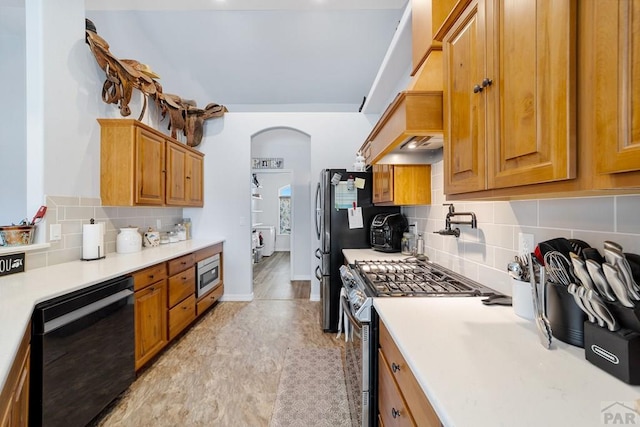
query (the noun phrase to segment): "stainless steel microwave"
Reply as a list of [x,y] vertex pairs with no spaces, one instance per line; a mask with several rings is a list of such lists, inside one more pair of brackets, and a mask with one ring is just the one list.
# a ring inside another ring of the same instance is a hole
[[220,271],[220,254],[216,254],[197,263],[197,276],[196,295],[198,299],[200,298],[221,284]]

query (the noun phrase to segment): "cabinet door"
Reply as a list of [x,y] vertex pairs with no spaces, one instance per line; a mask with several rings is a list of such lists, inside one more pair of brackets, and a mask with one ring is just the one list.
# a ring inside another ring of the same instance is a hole
[[393,203],[396,205],[426,205],[431,203],[431,169],[430,165],[393,165]]
[[487,103],[488,188],[501,188],[569,179],[576,177],[576,90],[576,1],[540,0],[536,1],[500,0],[486,0],[487,55],[486,75],[482,77],[492,83],[483,90]]
[[26,354],[22,364],[21,370],[17,387],[14,393],[12,405],[12,426],[17,427],[24,427],[28,426],[29,405],[29,391],[30,369],[30,348]]
[[469,6],[443,40],[445,82],[444,99],[445,104],[444,185],[444,194],[456,194],[486,189],[486,161],[485,100],[484,91],[473,90],[477,85],[481,85],[484,74],[483,64],[485,48],[485,18],[484,1],[474,1]]
[[204,168],[202,156],[188,151],[186,161],[186,171],[185,182],[188,205],[193,206],[203,206],[203,172]]
[[139,291],[135,292],[135,305],[134,309],[135,317],[135,342],[136,370],[140,368],[166,345],[167,341],[167,279],[155,283]]
[[138,127],[136,130],[136,174],[135,178],[136,192],[135,203],[147,205],[160,205],[164,204],[165,185],[165,140],[152,133]]
[[188,151],[174,143],[166,142],[166,153],[167,157],[166,161],[167,169],[166,196],[166,204],[181,205],[186,204],[187,196],[185,183],[187,159]]
[[593,143],[596,147],[596,168],[598,173],[616,173],[640,170],[640,103],[640,0],[618,0],[614,1],[599,1],[589,2],[588,7],[593,9],[594,17],[593,21],[598,25],[598,32],[592,39],[593,43],[595,71],[592,83],[594,116]]
[[401,393],[393,379],[392,373],[384,354],[381,350],[378,350],[378,407],[380,416],[385,426],[406,426],[408,427],[416,425]]
[[373,203],[384,203],[393,202],[393,165],[381,165],[377,164],[372,167],[373,173]]

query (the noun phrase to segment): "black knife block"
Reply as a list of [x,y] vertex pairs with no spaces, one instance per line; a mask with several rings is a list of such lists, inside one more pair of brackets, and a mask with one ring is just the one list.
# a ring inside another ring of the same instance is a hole
[[633,308],[629,308],[624,306],[617,301],[613,302],[605,301],[606,304],[613,316],[619,323],[622,328],[631,330],[640,333],[640,303]]
[[573,296],[568,291],[566,286],[549,282],[546,283],[546,315],[551,327],[553,337],[572,345],[579,347],[584,347],[584,324],[586,316],[576,303]]
[[626,383],[633,385],[640,385],[640,333],[627,329],[621,329],[615,332],[612,332],[595,324],[585,321],[584,324],[584,338],[585,356],[588,361]]

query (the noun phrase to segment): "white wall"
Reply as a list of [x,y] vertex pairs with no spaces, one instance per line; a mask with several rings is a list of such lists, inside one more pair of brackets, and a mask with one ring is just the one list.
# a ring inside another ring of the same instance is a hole
[[[278,234],[279,226],[279,212],[280,208],[279,197],[279,192],[280,188],[292,184],[292,172],[261,172],[256,174],[262,187],[259,191],[262,196],[260,203],[260,208],[263,212],[258,215],[260,222],[264,225],[270,225],[275,227],[276,232],[275,251],[290,251],[290,235],[286,234]],[[308,216],[308,204],[304,204],[305,211]],[[301,233],[297,229],[293,229],[291,233]],[[304,264],[305,269],[304,274],[309,275],[306,269],[308,265]],[[254,151],[251,157],[257,157]],[[307,233],[301,235],[306,239]],[[308,143],[307,145],[307,154],[308,152]]]
[[522,232],[534,235],[535,244],[556,237],[574,238],[583,240],[602,251],[604,240],[613,240],[623,245],[625,252],[640,253],[640,222],[637,215],[640,210],[640,195],[530,200],[507,202],[454,201],[456,212],[476,212],[478,228],[473,230],[468,226],[459,226],[461,233],[460,237],[438,235],[433,232],[444,228],[447,208],[441,205],[446,202],[443,192],[443,161],[432,165],[432,206],[404,207],[403,211],[411,223],[417,222],[418,232],[424,232],[426,251],[431,260],[504,293],[512,294],[506,266],[518,252],[518,233]]
[[[252,136],[267,129],[280,128],[296,129],[310,135],[310,194],[314,194],[318,177],[322,168],[351,168],[355,158],[355,153],[371,130],[372,124],[365,115],[357,113],[237,113],[229,112],[220,120],[210,120],[205,127],[205,136],[200,148],[205,155],[205,205],[203,209],[184,209],[184,215],[193,219],[194,234],[198,237],[225,235],[225,300],[249,300],[253,299],[251,276],[251,222],[250,210],[251,142]],[[313,252],[317,246],[316,230],[310,229],[307,237],[310,249],[305,256],[309,274],[316,267]],[[319,300],[319,283],[312,277],[311,299]],[[311,196],[309,212],[313,212],[313,198]],[[314,221],[310,214],[310,224]]]
[[2,201],[0,209],[0,226],[18,222],[27,215],[26,204],[26,194],[27,190],[24,167],[26,163],[26,97],[26,80],[25,76],[26,66],[25,11],[24,7],[10,7],[0,6],[0,91],[2,98],[0,105],[0,153],[3,160],[0,166],[0,197]]

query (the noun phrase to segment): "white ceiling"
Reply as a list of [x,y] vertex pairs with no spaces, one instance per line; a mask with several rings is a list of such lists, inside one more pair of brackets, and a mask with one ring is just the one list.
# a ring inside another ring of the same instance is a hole
[[87,17],[95,23],[98,32],[110,45],[111,52],[119,58],[131,58],[147,64],[161,76],[160,80],[165,92],[196,100],[200,106],[215,102],[228,106],[231,111],[356,111],[371,87],[408,0],[188,0],[135,0],[85,0]]

